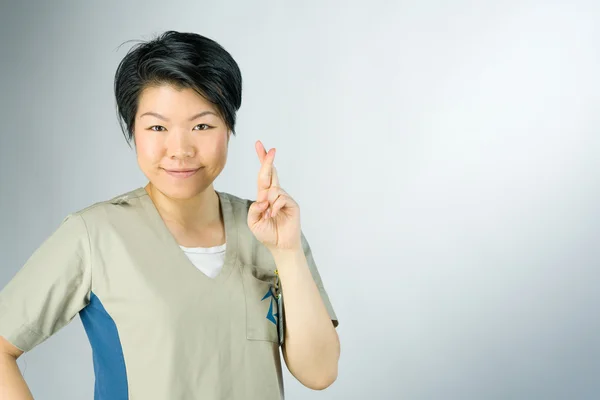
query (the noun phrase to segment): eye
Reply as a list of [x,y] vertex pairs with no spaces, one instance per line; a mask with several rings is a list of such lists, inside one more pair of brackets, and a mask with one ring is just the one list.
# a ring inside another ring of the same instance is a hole
[[[158,132],[163,131],[165,128],[163,126],[155,125],[156,126],[152,126],[148,129]],[[158,129],[153,129],[155,128],[160,128]]]
[[212,128],[209,125],[205,124],[199,124],[195,126],[194,129],[200,127],[204,127],[198,130],[206,130]]

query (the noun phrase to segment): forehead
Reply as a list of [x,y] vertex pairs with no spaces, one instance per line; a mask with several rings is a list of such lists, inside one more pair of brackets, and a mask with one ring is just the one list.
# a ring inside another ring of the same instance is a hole
[[208,110],[218,113],[216,107],[193,89],[189,88],[178,88],[172,85],[165,84],[157,86],[148,86],[143,89],[139,97],[137,114],[139,115],[144,112],[153,111],[164,115],[167,114],[175,117],[180,115],[187,118],[192,114]]

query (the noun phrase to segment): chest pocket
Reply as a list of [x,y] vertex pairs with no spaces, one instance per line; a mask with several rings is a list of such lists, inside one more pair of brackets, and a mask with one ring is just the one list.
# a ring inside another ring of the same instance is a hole
[[256,340],[267,341],[279,343],[278,330],[279,317],[278,312],[278,304],[275,295],[274,284],[276,276],[274,272],[259,267],[254,265],[247,264],[242,266],[242,272],[244,292],[246,307],[246,334],[248,340]]

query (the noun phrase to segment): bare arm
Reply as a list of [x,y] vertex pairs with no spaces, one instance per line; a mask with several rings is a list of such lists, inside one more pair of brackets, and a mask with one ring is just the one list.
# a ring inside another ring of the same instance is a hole
[[281,280],[282,288],[284,294],[286,327],[285,340],[283,347],[284,359],[289,370],[300,382],[311,389],[322,390],[329,386],[336,380],[338,371],[338,362],[340,355],[340,345],[337,333],[325,307],[310,271],[303,251],[299,249],[288,253],[275,254],[275,259]]
[[24,353],[1,336],[0,337],[0,400],[33,400],[33,397],[22,375],[17,363],[17,359]]

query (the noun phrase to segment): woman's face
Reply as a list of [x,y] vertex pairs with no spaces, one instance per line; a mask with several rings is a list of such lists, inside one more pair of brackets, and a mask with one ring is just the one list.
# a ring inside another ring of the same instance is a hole
[[159,86],[146,88],[141,92],[134,124],[134,138],[138,162],[143,172],[155,188],[169,197],[179,199],[188,199],[207,189],[224,168],[226,161],[230,131],[214,106],[192,89],[179,89],[167,84]]

